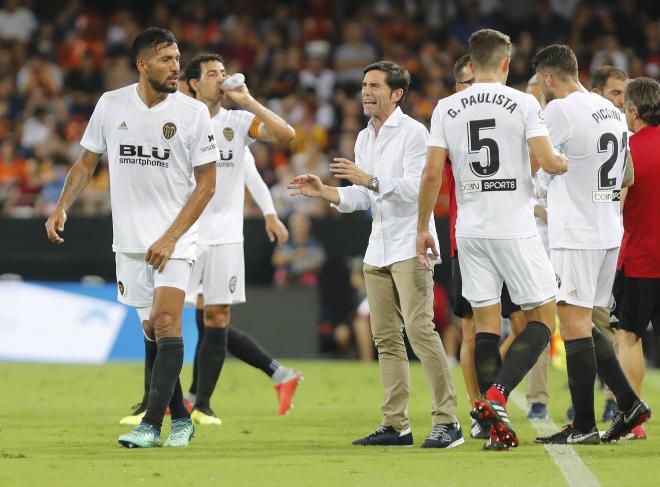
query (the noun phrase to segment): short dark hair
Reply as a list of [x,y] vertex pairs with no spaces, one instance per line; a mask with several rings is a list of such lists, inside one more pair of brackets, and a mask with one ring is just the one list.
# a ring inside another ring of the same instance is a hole
[[612,77],[621,81],[625,81],[629,78],[625,71],[613,66],[603,66],[598,68],[594,71],[592,75],[591,82],[592,89],[596,89],[603,90],[608,80]]
[[138,34],[133,41],[132,46],[132,53],[133,61],[136,62],[143,51],[147,49],[153,49],[154,53],[158,51],[159,46],[165,47],[175,43],[177,43],[176,37],[168,30],[156,27],[150,27]]
[[206,62],[213,61],[217,61],[224,64],[224,58],[218,54],[209,53],[199,55],[192,59],[183,71],[182,76],[186,82],[190,91],[193,96],[196,96],[196,91],[191,87],[190,80],[194,79],[199,80],[201,76],[201,65]]
[[462,69],[464,69],[471,61],[470,55],[469,54],[465,54],[457,59],[454,64],[453,68],[453,72],[454,78],[456,81],[458,79],[458,75]]
[[377,61],[365,67],[363,71],[365,75],[370,71],[377,70],[384,72],[386,76],[385,79],[386,84],[393,90],[399,89],[403,89],[403,95],[396,105],[400,105],[402,103],[409,88],[411,80],[410,74],[404,67],[389,61]]
[[565,77],[576,78],[578,71],[578,64],[577,59],[573,51],[567,45],[553,44],[543,49],[535,55],[532,61],[532,67],[534,71],[552,71],[556,76]]
[[631,110],[634,106],[639,112],[639,116],[647,125],[656,126],[660,125],[660,83],[653,79],[648,77],[640,77],[633,80],[626,86],[625,93],[625,99],[626,109]]
[[471,61],[477,68],[491,67],[495,67],[498,62],[511,55],[511,41],[508,35],[493,29],[482,29],[475,32],[470,36],[468,49]]

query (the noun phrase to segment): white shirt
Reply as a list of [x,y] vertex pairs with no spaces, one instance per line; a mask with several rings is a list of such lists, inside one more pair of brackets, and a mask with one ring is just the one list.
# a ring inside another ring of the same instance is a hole
[[[143,253],[164,234],[184,206],[195,186],[193,167],[217,161],[218,153],[208,110],[204,104],[180,93],[169,94],[164,100],[149,109],[137,94],[137,83],[103,94],[97,104],[81,141],[82,147],[94,153],[108,153],[113,230],[113,248],[114,252]],[[195,259],[197,235],[196,222],[177,242],[172,258]]]
[[568,160],[568,171],[564,174],[553,178],[548,190],[549,238],[550,248],[589,249],[608,249],[620,246],[623,234],[620,212],[620,192],[625,164],[628,134],[625,116],[608,100],[594,93],[575,92],[564,98],[551,101],[546,107],[545,116],[552,143],[564,153]]
[[471,87],[439,101],[433,113],[429,146],[440,147],[448,150],[456,185],[456,197],[458,209],[456,227],[456,237],[464,237],[500,239],[521,238],[538,235],[533,212],[534,204],[534,194],[527,140],[534,137],[548,135],[540,105],[533,96],[498,83],[474,83]]
[[[364,263],[381,268],[416,256],[417,206],[421,176],[426,160],[428,132],[424,126],[404,113],[397,107],[382,126],[376,135],[372,120],[358,135],[355,145],[355,163],[364,171],[379,178],[379,194],[362,186],[354,185],[337,189],[339,194],[340,202],[335,207],[341,212],[346,213],[371,208],[373,218],[372,229],[364,259]],[[437,245],[438,240],[432,215],[429,224],[429,229]]]
[[213,129],[218,146],[220,157],[217,162],[216,175],[216,192],[199,219],[200,227],[199,244],[211,245],[243,242],[244,189],[246,185],[264,214],[275,213],[270,192],[258,173],[253,157],[247,146],[254,141],[259,121],[251,112],[243,110],[227,110],[222,108],[212,119]]

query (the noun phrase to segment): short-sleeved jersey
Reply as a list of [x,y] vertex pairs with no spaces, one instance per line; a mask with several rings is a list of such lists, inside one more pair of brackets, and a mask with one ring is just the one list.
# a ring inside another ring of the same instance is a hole
[[568,170],[565,174],[553,177],[548,190],[548,211],[549,243],[551,249],[608,249],[620,246],[623,233],[620,210],[620,192],[628,143],[628,133],[624,115],[610,101],[596,94],[583,92],[575,92],[564,98],[551,101],[544,112],[552,144],[564,153],[568,160]]
[[[107,151],[109,164],[111,202],[113,225],[113,248],[114,252],[143,253],[166,232],[188,199],[195,186],[193,167],[217,161],[218,153],[208,110],[204,104],[180,93],[169,94],[164,100],[149,109],[137,94],[137,83],[126,87],[103,94],[97,104],[81,141],[82,147],[92,152],[101,154]],[[172,258],[194,259],[198,232],[196,223],[177,242]]]
[[212,118],[213,128],[219,151],[219,158],[216,171],[216,188],[214,196],[207,206],[199,219],[200,227],[199,244],[210,245],[228,243],[237,243],[243,241],[243,219],[246,163],[243,158],[247,151],[246,146],[252,143],[255,139],[259,121],[252,113],[244,110],[231,110],[222,109]]
[[534,195],[527,139],[548,134],[544,122],[540,105],[534,97],[498,83],[475,83],[469,88],[439,101],[433,113],[429,146],[446,148],[451,159],[456,188],[458,211],[456,223],[456,237],[464,237],[500,239],[520,238],[538,235],[533,212]]

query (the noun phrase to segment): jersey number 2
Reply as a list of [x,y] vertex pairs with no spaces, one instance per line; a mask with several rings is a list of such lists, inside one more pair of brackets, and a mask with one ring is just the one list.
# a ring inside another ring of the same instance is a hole
[[[611,143],[612,152],[606,161],[600,166],[598,173],[598,184],[599,190],[605,190],[614,188],[616,185],[616,178],[610,178],[609,175],[617,160],[619,155],[618,140],[614,134],[610,133],[603,133],[599,139],[598,144],[598,153],[606,153]],[[627,150],[627,141],[628,135],[625,131],[622,136],[622,151]]]
[[499,151],[498,145],[494,139],[484,137],[480,138],[480,130],[495,129],[495,119],[484,119],[482,120],[473,120],[468,122],[468,141],[470,154],[479,154],[482,148],[487,148],[487,163],[484,167],[480,161],[473,161],[469,163],[474,174],[480,177],[488,177],[497,173],[500,164]]

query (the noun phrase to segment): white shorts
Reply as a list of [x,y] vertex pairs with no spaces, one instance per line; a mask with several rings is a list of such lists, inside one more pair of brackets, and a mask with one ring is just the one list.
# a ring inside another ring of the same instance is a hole
[[217,304],[226,305],[231,305],[245,302],[245,271],[243,243],[232,243],[228,244],[206,245],[197,245],[197,260],[193,266],[192,274],[186,295],[186,305],[195,305],[198,294],[203,294],[205,305]]
[[569,304],[589,308],[596,306],[609,306],[609,302],[612,291],[616,270],[619,248],[611,249],[551,249],[551,261],[555,271],[559,288],[557,302],[563,301]]
[[[118,292],[118,300],[124,304],[138,308],[147,308],[152,306],[154,288],[165,286],[185,290],[187,289],[192,267],[192,262],[179,259],[170,259],[166,264],[162,274],[146,262],[144,253],[116,253],[116,269]],[[142,320],[143,313],[138,312]]]
[[532,309],[553,299],[557,293],[557,285],[554,273],[549,259],[538,236],[514,239],[493,239],[462,237],[457,237],[458,255],[462,278],[462,295],[475,307],[484,307],[499,302],[502,290],[503,282],[506,282],[512,302],[519,305],[524,309]]

